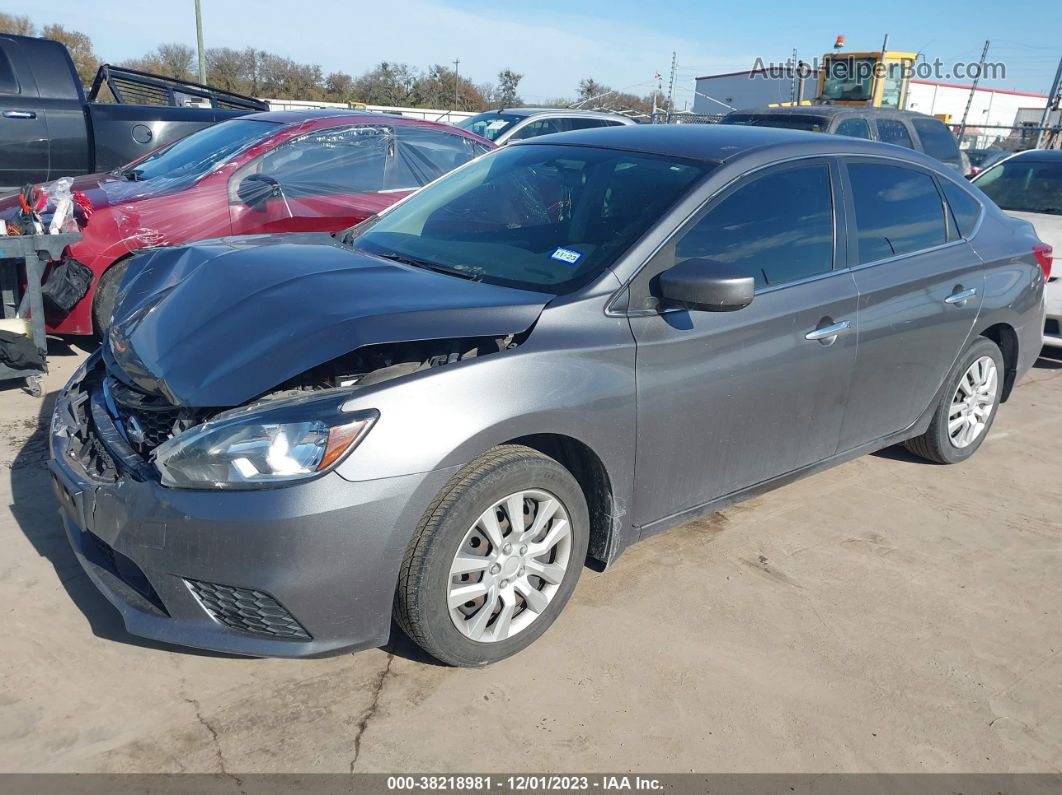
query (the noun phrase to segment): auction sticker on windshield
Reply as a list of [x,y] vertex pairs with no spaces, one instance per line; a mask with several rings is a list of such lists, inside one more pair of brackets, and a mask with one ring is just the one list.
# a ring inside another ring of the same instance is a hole
[[559,247],[551,254],[551,258],[557,260],[573,265],[577,263],[582,258],[583,254],[577,251],[572,250],[560,247]]

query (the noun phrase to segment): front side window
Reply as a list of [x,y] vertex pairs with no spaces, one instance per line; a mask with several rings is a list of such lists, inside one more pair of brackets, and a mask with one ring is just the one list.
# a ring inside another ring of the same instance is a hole
[[412,125],[359,124],[322,130],[292,139],[263,155],[240,171],[234,182],[255,173],[275,180],[287,198],[354,194],[392,190],[413,189],[424,185],[485,151],[485,147],[464,136]]
[[1039,160],[1032,158],[1017,157],[1006,160],[986,170],[972,183],[1004,210],[1062,215],[1062,160]]
[[478,281],[555,294],[564,294],[590,281],[615,261],[711,168],[707,164],[653,155],[587,147],[536,145],[503,148],[442,179],[385,212],[350,241],[352,246],[369,254]]
[[755,278],[757,288],[777,286],[833,270],[834,220],[829,168],[824,163],[787,169],[759,177],[725,197],[674,243],[674,264],[693,258],[704,259],[733,266]]
[[903,146],[909,148],[914,149],[914,145],[905,125],[900,121],[893,119],[877,119],[876,122],[879,140],[883,142]]
[[548,117],[534,120],[518,130],[511,136],[511,140],[522,140],[565,131],[570,128],[567,123],[570,120],[554,117]]
[[499,137],[525,118],[525,116],[501,112],[486,112],[458,121],[455,126],[473,133],[494,142]]
[[164,178],[185,182],[189,182],[199,178],[240,152],[275,132],[281,126],[277,123],[259,120],[237,118],[220,123],[191,134],[169,146],[152,154],[119,172],[128,179],[139,181],[155,178]]
[[871,139],[871,134],[870,129],[866,120],[859,118],[845,119],[837,127],[836,134],[865,139]]
[[944,162],[959,163],[961,159],[956,139],[944,124],[938,120],[927,118],[915,118],[912,122],[926,154]]
[[901,166],[871,163],[851,163],[847,166],[855,208],[859,261],[865,263],[931,248],[946,242],[946,230],[943,204],[932,177],[925,173]]

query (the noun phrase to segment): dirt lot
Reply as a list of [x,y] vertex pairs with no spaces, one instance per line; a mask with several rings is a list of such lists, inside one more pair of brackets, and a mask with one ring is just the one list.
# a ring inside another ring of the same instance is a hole
[[[452,670],[429,663],[401,638],[387,649],[314,661],[246,660],[159,647],[126,635],[116,614],[82,574],[61,533],[47,479],[43,430],[51,400],[38,401],[8,386],[1,393],[0,634],[3,638],[0,696],[0,771],[574,771],[1059,771],[1062,766],[1062,443],[1062,361],[1041,360],[1002,410],[992,435],[975,459],[959,467],[930,467],[894,449],[858,460],[636,546],[606,575],[586,571],[572,601],[554,628],[526,653],[486,670]],[[54,392],[84,354],[57,344],[48,385]]]

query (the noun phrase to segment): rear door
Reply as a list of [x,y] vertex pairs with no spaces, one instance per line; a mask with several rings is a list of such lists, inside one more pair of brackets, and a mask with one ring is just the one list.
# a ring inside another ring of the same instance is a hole
[[[835,164],[816,158],[763,170],[729,188],[665,244],[631,285],[629,315],[637,346],[638,429],[635,522],[644,525],[822,459],[835,453],[856,352],[856,293],[851,273],[836,266],[843,258],[843,235],[834,210],[843,212]],[[660,306],[652,294],[657,274],[693,256],[739,266],[756,278],[757,292],[751,305],[734,312],[685,311]]]
[[48,178],[50,144],[44,108],[40,100],[37,85],[24,52],[15,40],[0,36],[0,187],[20,187],[27,183],[41,182]]
[[845,171],[849,226],[849,259],[859,296],[858,359],[840,437],[840,449],[846,450],[908,428],[928,408],[952,364],[966,344],[983,298],[984,273],[981,260],[946,218],[946,206],[933,172],[896,160],[869,158],[848,158]]
[[929,117],[920,118],[914,117],[911,122],[920,141],[922,150],[929,156],[941,161],[958,170],[962,171],[962,163],[960,151],[955,137],[944,123],[935,118]]

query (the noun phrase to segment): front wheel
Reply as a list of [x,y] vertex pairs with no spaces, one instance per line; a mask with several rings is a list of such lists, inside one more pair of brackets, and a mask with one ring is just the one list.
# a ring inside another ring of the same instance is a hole
[[989,432],[1002,396],[1004,365],[1000,348],[987,338],[978,338],[958,361],[949,376],[940,402],[925,434],[904,443],[909,451],[931,462],[945,464],[957,463],[967,459],[980,447]]
[[128,267],[128,260],[124,260],[111,265],[101,276],[97,283],[92,304],[92,316],[95,335],[100,336],[109,327],[117,299],[117,293]]
[[414,641],[438,660],[455,666],[478,666],[501,660],[527,647],[548,629],[569,599],[581,572],[588,546],[588,511],[581,489],[572,474],[555,460],[524,446],[506,445],[494,449],[467,465],[452,479],[428,509],[409,546],[400,574],[395,603],[395,618]]

